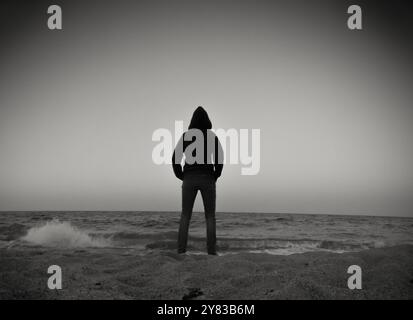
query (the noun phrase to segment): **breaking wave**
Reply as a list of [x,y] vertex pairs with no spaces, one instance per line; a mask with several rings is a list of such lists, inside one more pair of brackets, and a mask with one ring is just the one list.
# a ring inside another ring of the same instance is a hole
[[56,219],[49,221],[42,225],[30,228],[25,236],[20,239],[33,244],[46,246],[70,248],[83,247],[105,247],[110,244],[108,239],[91,236],[87,232],[72,226],[70,222],[61,222]]
[[[74,226],[69,222],[62,222],[56,219],[53,219],[42,224],[28,229],[26,234],[20,239],[28,243],[50,247],[70,248],[89,247],[99,248],[106,247],[140,248],[152,250],[176,250],[177,241],[177,231],[172,231],[152,233],[130,232],[123,231],[119,232],[100,234],[88,232]],[[345,252],[362,250],[382,247],[386,245],[383,241],[358,242],[309,239],[295,239],[269,238],[265,239],[257,238],[226,238],[218,237],[217,246],[220,252],[234,253],[243,251],[250,252],[264,252],[276,254],[285,254],[300,253],[312,251],[330,251],[340,253]],[[205,237],[193,236],[189,236],[188,250],[201,251],[205,251],[206,241]],[[21,232],[20,228],[15,227]]]

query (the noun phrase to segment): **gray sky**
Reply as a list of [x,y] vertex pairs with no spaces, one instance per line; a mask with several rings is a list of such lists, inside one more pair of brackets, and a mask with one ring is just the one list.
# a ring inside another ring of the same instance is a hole
[[[183,120],[186,127],[195,108],[201,104],[208,112],[215,128],[253,128],[261,130],[261,170],[257,176],[241,176],[239,165],[226,166],[217,187],[217,211],[237,211],[388,215],[413,216],[412,73],[411,27],[407,23],[407,13],[381,6],[369,7],[362,1],[364,31],[351,31],[346,28],[347,8],[352,3],[344,1],[231,1],[57,1],[63,8],[63,31],[51,31],[46,28],[48,1],[21,2],[1,6],[0,101],[0,210],[180,210],[180,181],[175,178],[171,167],[154,165],[151,156],[155,144],[150,137],[157,128],[173,128],[175,120]],[[196,209],[201,209],[199,196]]]

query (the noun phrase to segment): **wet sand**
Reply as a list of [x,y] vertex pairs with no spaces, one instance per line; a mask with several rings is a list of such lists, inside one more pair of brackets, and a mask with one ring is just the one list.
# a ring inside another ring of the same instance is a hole
[[[375,249],[352,253],[341,254],[324,252],[316,252],[286,256],[246,253],[222,256],[192,255],[180,255],[170,252],[158,252],[142,256],[130,250],[118,249],[68,250],[37,247],[0,249],[0,299],[7,299],[413,299],[413,246],[406,245],[389,248]],[[349,290],[347,286],[347,268],[354,263],[362,268],[362,290]],[[47,268],[53,264],[59,265],[62,269],[62,290],[47,289]]]

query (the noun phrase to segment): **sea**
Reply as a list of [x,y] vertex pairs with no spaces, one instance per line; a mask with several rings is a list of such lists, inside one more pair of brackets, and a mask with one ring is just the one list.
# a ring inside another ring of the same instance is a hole
[[[337,215],[257,213],[227,213],[216,213],[217,243],[219,255],[236,254],[243,252],[264,253],[276,255],[286,255],[318,251],[342,253],[407,244],[413,244],[413,217],[393,217]],[[23,248],[30,247],[59,248],[69,250],[80,248],[84,250],[98,250],[104,248],[121,248],[131,250],[141,254],[163,251],[176,251],[180,212],[62,212],[37,212],[0,212],[0,248]],[[188,245],[188,254],[206,254],[206,229],[204,213],[194,211],[191,222]]]

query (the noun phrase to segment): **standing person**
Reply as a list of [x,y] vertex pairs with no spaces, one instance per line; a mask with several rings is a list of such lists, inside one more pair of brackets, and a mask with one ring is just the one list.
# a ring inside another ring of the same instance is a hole
[[[195,200],[198,190],[200,190],[203,201],[205,213],[207,234],[207,252],[212,255],[216,255],[216,222],[215,218],[216,202],[216,181],[221,175],[223,167],[223,150],[218,138],[211,130],[212,126],[211,122],[207,113],[202,107],[198,107],[194,112],[189,126],[187,131],[183,134],[176,147],[173,154],[172,161],[173,169],[176,177],[183,181],[182,186],[182,211],[180,221],[178,236],[178,253],[186,253],[189,226]],[[185,162],[183,168],[181,164],[185,154]]]

